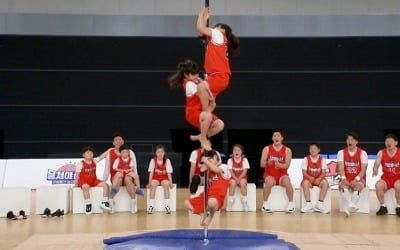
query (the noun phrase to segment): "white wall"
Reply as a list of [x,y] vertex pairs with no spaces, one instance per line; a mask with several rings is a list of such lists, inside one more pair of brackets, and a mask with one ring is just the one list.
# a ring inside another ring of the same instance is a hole
[[[203,5],[205,1],[193,0],[0,0],[0,12],[7,13],[58,13],[81,14],[95,14],[132,15],[136,14],[141,15],[193,15],[198,13],[199,7]],[[213,15],[314,15],[359,14],[393,14],[400,13],[400,0],[210,0]]]
[[[36,188],[40,186],[44,186],[59,185],[57,184],[53,184],[51,180],[48,180],[49,174],[53,171],[60,172],[59,169],[68,166],[75,166],[82,159],[9,159],[6,164],[5,161],[0,161],[0,176],[1,178],[2,169],[5,165],[4,183],[0,187],[25,187]],[[302,179],[301,164],[302,159],[293,159],[288,172],[293,185],[297,188],[299,188]],[[372,167],[375,160],[369,160],[367,172],[367,185],[373,190],[376,182],[381,174],[381,171],[377,177],[372,177]],[[97,176],[100,180],[103,178],[105,164],[105,160],[98,163]],[[337,161],[332,159],[327,160],[327,164],[331,161]],[[337,185],[332,185],[332,188],[337,188]]]

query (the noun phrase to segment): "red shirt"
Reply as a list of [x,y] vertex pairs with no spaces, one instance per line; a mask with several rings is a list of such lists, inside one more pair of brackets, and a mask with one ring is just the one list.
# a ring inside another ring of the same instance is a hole
[[216,72],[227,73],[230,75],[231,73],[229,62],[228,53],[228,42],[226,36],[224,35],[223,43],[221,44],[217,44],[212,41],[212,39],[208,39],[205,57],[205,63],[204,67],[207,74],[211,74]]
[[131,169],[131,166],[129,166],[131,162],[131,158],[129,157],[128,156],[129,160],[127,161],[124,160],[124,158],[123,160],[121,156],[117,157],[119,158],[119,160],[117,168],[120,169],[125,169],[123,170]]
[[158,162],[157,157],[155,157],[153,158],[154,164],[153,179],[164,179],[168,177],[167,173],[166,164],[167,161],[164,162],[166,163],[160,164]]
[[83,180],[97,179],[96,172],[96,165],[95,161],[92,160],[91,163],[88,163],[84,160],[82,160],[82,168],[80,173],[79,176],[80,181]]
[[286,155],[286,146],[282,145],[281,149],[278,151],[276,151],[272,144],[268,146],[268,152],[267,159],[268,165],[265,169],[264,171],[264,175],[273,176],[278,176],[287,175],[287,169],[276,168],[275,166],[275,162],[269,162],[271,159],[278,160],[278,162],[283,164],[285,163]]
[[[190,114],[195,111],[202,111],[202,107],[199,96],[194,95],[190,97],[186,96],[186,105],[185,109],[186,117]],[[186,93],[186,86],[189,81],[190,80],[184,79],[183,84],[183,86]],[[200,83],[196,80],[194,80],[190,82],[194,82],[196,85]]]
[[395,154],[391,157],[385,148],[382,151],[382,157],[381,162],[383,174],[382,178],[392,177],[396,177],[400,176],[400,152],[399,148],[396,148],[396,150]]
[[[239,162],[238,161],[237,163],[233,156],[231,159],[232,163],[232,174],[233,172],[235,176],[238,177],[242,174],[244,170],[243,166],[243,162],[244,158],[242,155]],[[247,175],[246,175],[242,178],[247,178]]]
[[[361,170],[361,166],[362,162],[361,161],[361,157],[362,149],[358,147],[356,152],[352,157],[350,154],[348,148],[343,149],[344,165],[344,170],[346,178],[348,181],[352,181],[360,172]],[[365,179],[365,176],[362,178]]]
[[112,180],[114,176],[116,173],[117,172],[113,169],[113,165],[115,161],[119,156],[118,151],[117,149],[113,149],[109,151],[110,166],[110,170],[111,180]]
[[307,158],[307,166],[306,173],[309,175],[313,176],[314,178],[318,178],[322,173],[322,157],[320,156],[318,156],[318,158],[316,162],[313,162],[311,158],[311,155],[308,155]]

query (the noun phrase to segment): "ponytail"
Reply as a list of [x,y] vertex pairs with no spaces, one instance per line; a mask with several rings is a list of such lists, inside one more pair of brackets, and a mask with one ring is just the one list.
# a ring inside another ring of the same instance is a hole
[[182,82],[185,78],[185,74],[198,74],[200,70],[199,67],[196,62],[195,62],[191,60],[187,59],[182,62],[178,63],[177,67],[178,71],[176,72],[168,78],[169,87],[172,88],[177,88],[181,86],[182,86]]
[[232,30],[230,26],[226,24],[220,23],[214,26],[216,27],[218,26],[225,30],[225,36],[227,37],[228,41],[228,57],[230,58],[236,56],[238,56],[240,53],[240,45],[239,40],[232,32]]

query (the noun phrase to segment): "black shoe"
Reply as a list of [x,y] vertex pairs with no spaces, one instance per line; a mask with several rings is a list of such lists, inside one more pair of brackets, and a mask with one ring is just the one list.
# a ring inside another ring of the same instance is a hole
[[396,215],[399,216],[400,216],[400,207],[396,207],[395,212],[396,210]]
[[57,209],[54,213],[51,214],[52,217],[60,217],[64,215],[64,210]]
[[42,217],[50,217],[51,215],[51,210],[49,208],[45,208],[44,212],[43,213],[42,215],[41,213]]
[[20,210],[19,213],[18,219],[27,219],[27,217],[24,210]]
[[379,206],[381,207],[379,209],[376,213],[377,216],[386,215],[388,212],[387,207],[383,206]]
[[195,174],[192,178],[192,180],[189,187],[191,195],[192,194],[196,194],[198,187],[200,184],[201,180],[200,176],[196,175]]
[[92,212],[92,204],[87,204],[86,207],[86,215],[90,215]]
[[18,219],[16,215],[13,215],[15,214],[11,211],[8,211],[6,217],[8,219],[13,220],[17,220]]

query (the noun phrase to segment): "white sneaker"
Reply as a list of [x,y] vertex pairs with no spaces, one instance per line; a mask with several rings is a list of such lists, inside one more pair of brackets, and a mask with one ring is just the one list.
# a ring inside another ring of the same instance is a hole
[[294,204],[291,202],[290,202],[286,210],[287,213],[293,213],[295,210]]
[[232,211],[233,201],[228,201],[227,207],[226,210],[228,211]]
[[165,206],[166,214],[171,214],[171,210],[169,206]]
[[242,202],[244,211],[247,212],[249,211],[249,207],[247,202]]
[[272,213],[272,212],[271,208],[262,206],[261,211],[267,213]]
[[153,206],[149,206],[148,211],[147,209],[147,214],[153,214],[154,207]]
[[115,213],[115,201],[113,200],[109,200],[109,205],[111,210],[110,213]]
[[133,214],[137,213],[138,209],[137,211],[137,203],[135,202],[131,202],[131,211],[129,211]]
[[314,209],[315,211],[320,212],[324,214],[329,213],[329,210],[327,210],[322,202],[317,202],[317,203]]
[[349,202],[348,210],[351,212],[356,212],[360,209],[352,202],[350,204]]
[[110,212],[111,210],[110,206],[108,200],[107,202],[103,202],[98,206],[105,211],[106,211]]
[[347,206],[344,210],[344,214],[345,213],[347,217],[349,217],[351,213],[350,212]]
[[306,202],[306,204],[299,210],[303,213],[307,213],[315,211],[314,210],[312,205],[311,202]]

